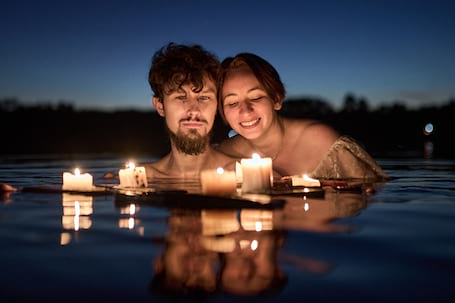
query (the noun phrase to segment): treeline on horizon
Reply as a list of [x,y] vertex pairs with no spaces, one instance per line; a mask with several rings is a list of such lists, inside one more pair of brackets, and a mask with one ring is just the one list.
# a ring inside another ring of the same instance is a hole
[[[77,110],[70,102],[38,102],[34,104],[27,104],[15,98],[0,99],[0,123],[3,141],[0,153],[4,155],[33,154],[64,154],[68,155],[89,154],[117,154],[122,156],[161,157],[169,151],[169,141],[163,119],[153,110],[114,110],[110,111],[81,109]],[[287,99],[284,103],[280,115],[293,118],[309,118],[322,121],[332,126],[342,134],[349,135],[361,143],[369,153],[377,157],[400,156],[427,157],[425,147],[430,142],[433,150],[431,157],[453,158],[455,149],[451,140],[453,136],[455,111],[455,98],[439,105],[429,105],[411,109],[406,107],[403,102],[396,102],[372,109],[364,98],[357,98],[352,94],[347,94],[340,109],[336,110],[326,101],[316,98],[301,98]],[[217,115],[212,142],[216,144],[227,138],[229,128]],[[435,127],[431,134],[425,134],[424,128],[429,122]]]

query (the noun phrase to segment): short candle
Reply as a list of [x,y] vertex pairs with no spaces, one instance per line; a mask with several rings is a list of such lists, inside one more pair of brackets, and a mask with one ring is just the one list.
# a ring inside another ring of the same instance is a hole
[[258,154],[254,153],[251,159],[241,159],[242,183],[242,188],[241,186],[242,193],[256,193],[267,192],[271,189],[273,184],[272,163],[272,158],[261,158]]
[[63,175],[63,184],[62,188],[63,190],[86,191],[92,191],[93,189],[93,176],[88,173],[80,174],[80,172],[79,168],[76,168],[73,174],[69,172],[64,172]]
[[296,186],[313,187],[320,187],[321,185],[319,180],[311,178],[306,174],[301,175],[303,176],[292,176],[291,178],[292,182],[292,186]]
[[124,169],[120,169],[119,172],[120,186],[123,187],[147,187],[147,179],[146,174],[145,167],[136,167],[134,163],[135,162],[130,162],[126,164],[126,168]]
[[202,190],[203,194],[219,196],[226,195],[230,195],[236,192],[236,177],[235,172],[231,171],[226,171],[220,167],[215,170],[205,170],[201,171],[200,178]]

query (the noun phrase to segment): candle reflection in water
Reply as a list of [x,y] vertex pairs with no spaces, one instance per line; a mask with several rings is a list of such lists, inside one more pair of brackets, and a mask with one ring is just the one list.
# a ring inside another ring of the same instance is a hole
[[129,203],[131,204],[121,207],[120,208],[120,214],[123,215],[127,215],[127,217],[120,217],[118,221],[118,227],[121,228],[129,229],[131,230],[136,229],[141,236],[145,235],[144,234],[144,227],[139,225],[140,222],[136,217],[137,212],[139,212],[140,208],[139,206],[133,203]]
[[[81,229],[88,229],[92,226],[92,222],[90,216],[93,212],[93,198],[90,196],[81,195],[66,193],[62,193],[62,205],[63,209],[62,220],[62,226],[64,230],[71,230],[78,231]],[[61,234],[61,245],[65,245],[69,243],[72,237],[70,233],[66,232]]]

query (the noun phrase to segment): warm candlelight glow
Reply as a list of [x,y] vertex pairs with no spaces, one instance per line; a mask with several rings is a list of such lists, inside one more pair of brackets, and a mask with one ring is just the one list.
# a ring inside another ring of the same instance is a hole
[[301,175],[291,176],[292,184],[292,186],[296,186],[313,187],[320,187],[321,185],[319,180],[311,178],[306,174]]
[[251,250],[254,251],[258,248],[258,242],[257,240],[253,240],[250,245]]
[[253,153],[252,158],[248,159],[241,159],[242,183],[242,193],[255,193],[268,192],[271,188],[273,184],[272,163],[272,158],[261,158],[258,153]]
[[93,176],[87,173],[81,174],[81,172],[79,168],[75,168],[74,173],[73,175],[71,172],[64,172],[63,175],[63,183],[62,188],[63,190],[74,191],[86,191],[88,192],[93,190]]
[[63,213],[62,216],[62,225],[65,230],[72,230],[77,231],[81,229],[88,229],[91,227],[92,223],[90,216],[93,212],[93,197],[75,194],[63,193],[62,198]]
[[258,160],[261,159],[260,155],[256,153],[253,153],[252,156],[253,161],[254,160]]
[[148,186],[146,174],[145,167],[137,167],[133,161],[129,161],[125,166],[125,169],[120,169],[119,171],[120,187],[127,188],[147,187]]
[[235,172],[231,171],[226,171],[221,167],[219,167],[215,170],[203,170],[200,174],[200,178],[202,193],[208,195],[213,195],[217,196],[230,195],[235,193],[237,184]]
[[262,223],[260,221],[256,221],[255,224],[255,230],[258,232],[262,230]]
[[132,215],[134,215],[136,211],[136,209],[135,204],[130,204],[129,210],[129,214]]

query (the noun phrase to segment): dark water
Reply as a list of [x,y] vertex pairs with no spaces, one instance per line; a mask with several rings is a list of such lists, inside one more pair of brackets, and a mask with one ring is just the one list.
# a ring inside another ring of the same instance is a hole
[[[427,159],[378,159],[381,165],[393,179],[380,187],[374,195],[365,195],[355,192],[326,192],[324,196],[286,196],[284,207],[271,210],[249,209],[172,209],[136,201],[120,200],[112,194],[76,197],[53,193],[21,192],[3,196],[0,205],[0,302],[161,302],[166,301],[251,302],[455,302],[455,161]],[[87,157],[77,162],[54,157],[3,158],[0,162],[0,183],[9,183],[20,188],[39,185],[60,185],[62,171],[67,171],[76,164],[94,175],[95,184],[105,184],[102,174],[122,168],[124,160],[113,157]]]

